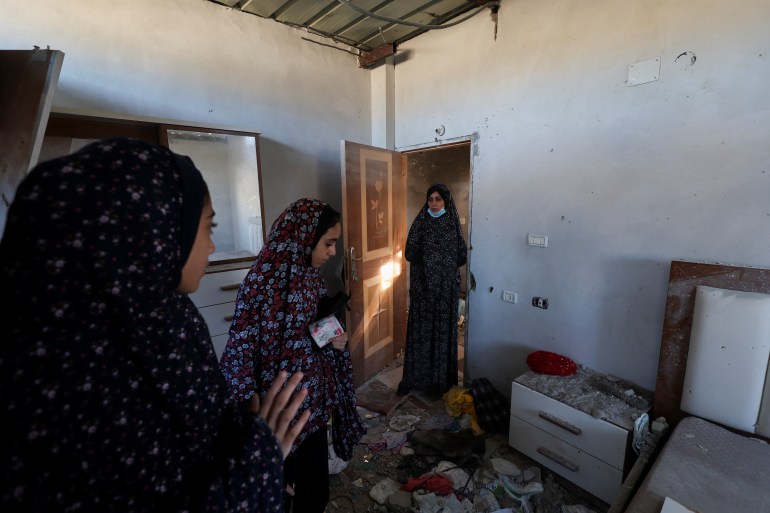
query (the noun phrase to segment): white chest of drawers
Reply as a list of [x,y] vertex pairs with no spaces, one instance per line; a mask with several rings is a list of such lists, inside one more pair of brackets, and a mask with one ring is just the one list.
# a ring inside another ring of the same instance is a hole
[[607,503],[612,503],[621,486],[627,466],[627,457],[631,436],[631,430],[592,416],[514,381],[512,385],[509,445]]
[[220,271],[215,267],[207,271],[200,283],[199,289],[194,293],[190,297],[207,323],[217,357],[220,358],[228,339],[228,332],[235,309],[235,301],[241,282],[249,271],[248,263],[245,268],[232,269]]

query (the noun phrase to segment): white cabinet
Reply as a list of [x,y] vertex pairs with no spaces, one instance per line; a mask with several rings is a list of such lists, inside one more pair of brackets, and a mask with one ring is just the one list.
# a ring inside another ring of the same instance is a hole
[[202,279],[198,290],[189,296],[203,317],[207,324],[217,356],[220,359],[227,341],[229,329],[235,309],[235,300],[241,283],[249,270],[250,262],[241,264],[241,268],[226,270],[221,270],[221,266],[211,266]]
[[509,440],[511,446],[604,501],[612,503],[623,481],[631,430],[594,417],[514,381],[511,394],[511,418]]

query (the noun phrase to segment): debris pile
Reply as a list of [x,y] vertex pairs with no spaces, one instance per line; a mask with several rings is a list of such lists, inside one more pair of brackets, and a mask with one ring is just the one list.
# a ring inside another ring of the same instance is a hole
[[368,432],[356,448],[351,461],[341,472],[332,476],[331,499],[326,512],[385,513],[498,513],[514,512],[531,513],[598,513],[588,498],[582,498],[565,491],[553,479],[550,472],[544,471],[535,463],[511,448],[506,436],[474,433],[472,415],[466,413],[455,417],[442,401],[430,402],[413,395],[407,396],[387,416],[361,408],[360,412],[367,424]]
[[515,381],[529,388],[595,417],[633,430],[635,420],[650,409],[652,393],[620,378],[599,373],[583,366],[578,366],[577,372],[570,376],[559,376],[535,373],[531,371],[517,377]]

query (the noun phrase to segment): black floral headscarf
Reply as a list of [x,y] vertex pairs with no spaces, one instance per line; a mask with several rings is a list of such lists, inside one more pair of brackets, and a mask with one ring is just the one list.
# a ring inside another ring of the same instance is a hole
[[467,251],[457,209],[448,187],[440,182],[430,186],[426,194],[426,198],[435,192],[439,193],[445,204],[445,212],[438,220],[431,217],[427,200],[416,216],[410,228],[406,245],[406,259],[412,263],[410,274],[418,277],[411,281],[410,292],[428,295],[440,288],[442,282],[449,276],[456,276],[459,284],[458,268],[467,262]]
[[187,295],[174,292],[196,235],[206,193],[204,179],[188,158],[177,156],[165,148],[129,139],[113,139],[90,144],[75,154],[41,164],[20,184],[0,247],[0,280],[3,292],[2,323],[5,334],[0,351],[0,391],[8,452],[2,451],[1,509],[35,511],[234,511],[251,507],[280,511],[281,453],[267,425],[226,403],[227,393],[205,323]]

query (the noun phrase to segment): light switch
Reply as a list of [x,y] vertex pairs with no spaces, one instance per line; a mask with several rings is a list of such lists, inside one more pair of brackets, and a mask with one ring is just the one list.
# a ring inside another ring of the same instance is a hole
[[548,247],[548,238],[546,235],[542,235],[528,234],[527,245],[535,247]]

